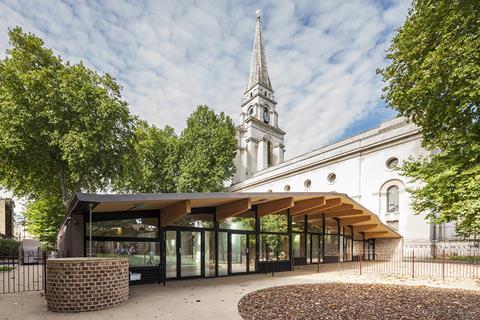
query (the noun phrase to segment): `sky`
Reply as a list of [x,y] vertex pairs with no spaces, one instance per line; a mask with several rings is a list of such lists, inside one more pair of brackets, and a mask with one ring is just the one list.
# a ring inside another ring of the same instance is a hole
[[386,64],[385,52],[395,31],[405,20],[410,0],[349,0],[295,1],[283,0],[261,1],[59,1],[55,0],[33,1],[0,0],[0,58],[4,57],[8,42],[8,29],[16,25],[43,38],[47,47],[51,48],[64,59],[75,63],[82,62],[101,73],[109,73],[123,86],[122,96],[129,104],[131,112],[160,127],[171,125],[179,132],[184,128],[186,119],[199,104],[206,104],[218,112],[226,112],[238,124],[241,103],[248,79],[255,26],[255,11],[262,8],[262,25],[270,77],[278,104],[279,125],[285,131],[286,159],[294,157],[338,140],[367,130],[395,116],[394,112],[386,107],[381,98],[382,79],[375,71]]

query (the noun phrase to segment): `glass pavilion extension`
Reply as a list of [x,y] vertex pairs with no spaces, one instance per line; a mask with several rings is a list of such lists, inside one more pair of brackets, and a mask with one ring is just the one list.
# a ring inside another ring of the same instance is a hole
[[214,277],[263,272],[289,271],[296,265],[352,261],[359,259],[374,259],[368,253],[374,251],[376,243],[398,242],[401,237],[397,232],[381,222],[377,216],[346,195],[338,193],[295,192],[289,193],[218,193],[130,194],[118,195],[77,193],[71,203],[58,235],[58,255],[62,257],[80,257],[84,256],[109,257],[126,256],[130,263],[130,283],[141,283],[197,277]]

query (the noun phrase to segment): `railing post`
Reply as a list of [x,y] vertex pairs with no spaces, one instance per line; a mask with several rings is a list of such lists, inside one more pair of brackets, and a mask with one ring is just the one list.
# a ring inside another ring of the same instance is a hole
[[443,249],[442,254],[442,280],[445,280],[445,249]]
[[[274,271],[275,267],[275,261],[272,256],[272,277],[274,277],[275,269]],[[274,251],[274,255],[276,258],[278,262],[278,256],[276,251]]]
[[47,294],[47,255],[45,249],[43,252],[43,272],[44,292],[46,296]]
[[362,274],[362,254],[359,254],[359,270],[361,276]]
[[294,271],[295,269],[295,251],[293,248],[292,252],[291,263],[291,271]]
[[415,261],[415,252],[416,251],[412,250],[412,278],[414,278],[414,273],[415,271],[414,267]]
[[317,272],[321,271],[320,270],[320,265],[321,255],[320,257],[321,250],[322,249],[318,248],[317,253]]
[[473,260],[474,264],[473,268],[474,268],[473,278],[475,278],[479,277],[478,274],[478,269],[477,265],[476,252],[477,252],[474,248],[473,253]]

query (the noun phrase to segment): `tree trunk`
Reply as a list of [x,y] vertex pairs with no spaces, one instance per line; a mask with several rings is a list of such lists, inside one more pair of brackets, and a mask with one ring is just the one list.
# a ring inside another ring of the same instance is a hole
[[62,201],[65,208],[65,209],[69,209],[68,208],[70,197],[69,191],[67,190],[66,173],[65,165],[62,163],[60,167],[60,174],[59,172],[60,178],[60,182]]

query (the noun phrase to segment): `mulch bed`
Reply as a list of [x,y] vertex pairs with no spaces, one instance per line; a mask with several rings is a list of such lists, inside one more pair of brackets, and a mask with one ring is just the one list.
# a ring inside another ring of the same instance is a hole
[[242,297],[238,305],[240,315],[246,320],[257,319],[358,319],[365,320],[382,319],[446,319],[450,320],[459,319],[465,320],[472,319],[480,320],[480,292],[473,291],[396,285],[357,284],[327,283],[325,284],[313,284],[282,286],[274,287],[252,292]]

